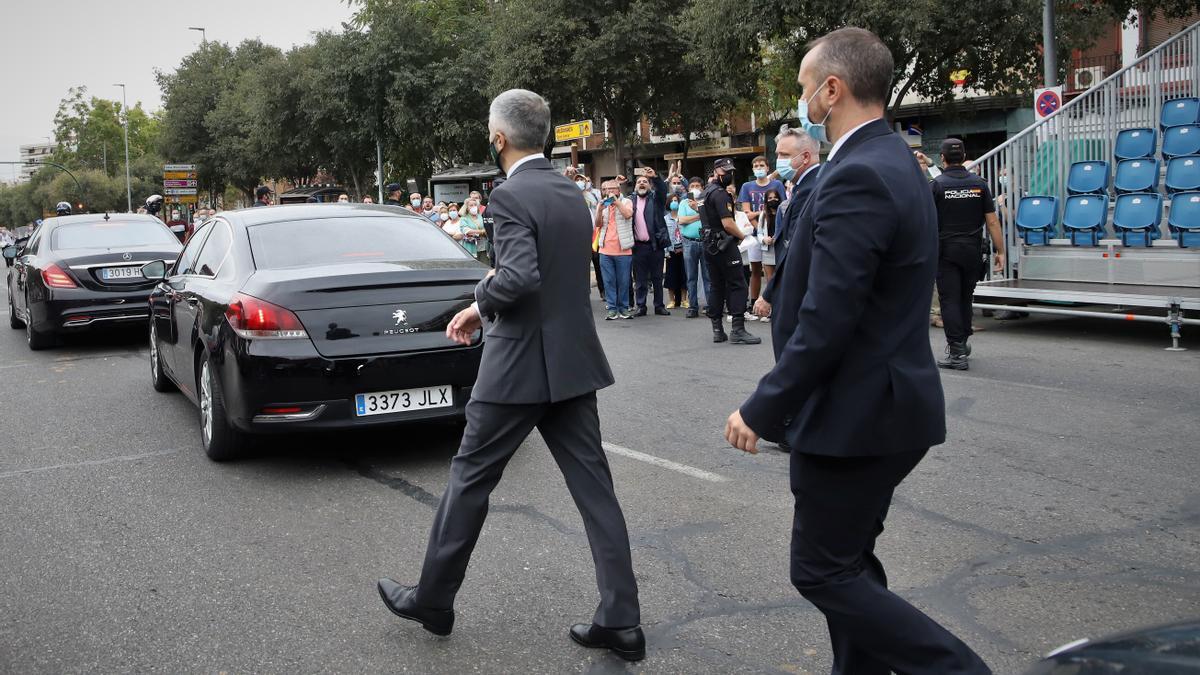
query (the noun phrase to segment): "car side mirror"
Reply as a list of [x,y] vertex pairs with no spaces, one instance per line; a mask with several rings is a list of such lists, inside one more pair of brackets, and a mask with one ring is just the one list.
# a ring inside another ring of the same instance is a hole
[[147,263],[141,267],[141,273],[146,279],[154,281],[161,281],[165,279],[167,275],[167,269],[166,262],[161,260],[157,260]]
[[13,245],[9,245],[3,249],[3,258],[10,260],[14,259],[18,257],[20,253],[20,251],[17,246]]

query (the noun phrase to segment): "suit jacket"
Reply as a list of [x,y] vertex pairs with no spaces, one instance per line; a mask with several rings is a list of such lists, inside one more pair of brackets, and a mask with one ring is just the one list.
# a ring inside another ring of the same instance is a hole
[[495,318],[486,332],[482,361],[472,397],[485,403],[522,404],[554,402],[575,398],[612,384],[614,380],[595,328],[589,296],[592,220],[575,184],[554,170],[548,161],[540,157],[519,166],[502,185],[492,191],[487,213],[493,218],[492,254],[495,262],[495,274],[480,281],[474,292],[481,315]]
[[[821,169],[819,164],[815,169],[808,171],[798,184],[794,185],[792,195],[784,212],[779,228],[775,235],[775,267],[782,265],[791,242],[791,236],[801,213],[817,182]],[[774,283],[777,276],[773,275],[764,288],[761,294],[769,303],[773,302],[774,292]]]
[[[670,235],[667,230],[665,216],[667,209],[666,205],[669,189],[665,181],[656,176],[653,180],[653,186],[646,196],[645,217],[650,241],[656,250],[663,250],[671,247]],[[636,192],[629,195],[629,199],[633,202],[634,218],[639,207],[638,203],[641,198]]]
[[797,452],[843,457],[881,455],[925,449],[945,441],[944,397],[928,334],[928,306],[938,261],[937,218],[928,184],[905,142],[880,119],[856,131],[822,170],[818,182],[796,225],[789,254],[776,272],[777,285],[771,325],[777,362],[740,410],[745,421],[758,435],[771,441],[785,438]]

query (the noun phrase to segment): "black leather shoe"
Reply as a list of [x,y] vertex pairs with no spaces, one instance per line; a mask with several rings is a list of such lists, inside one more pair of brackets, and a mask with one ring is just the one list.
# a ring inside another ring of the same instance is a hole
[[576,624],[570,628],[570,636],[574,642],[585,647],[609,649],[618,656],[627,661],[639,661],[645,658],[645,636],[639,625],[629,628],[614,629],[601,627],[594,624]]
[[436,609],[419,606],[415,601],[416,587],[403,586],[388,577],[378,580],[378,590],[383,601],[390,611],[399,617],[417,622],[426,630],[436,635],[447,636],[451,634],[455,616],[453,610]]
[[655,314],[659,316],[670,316],[672,312],[663,307],[655,308]]
[[696,308],[691,308],[685,313],[685,318],[699,318],[699,312]]
[[635,317],[643,317],[647,316],[647,309],[644,305],[637,310]]

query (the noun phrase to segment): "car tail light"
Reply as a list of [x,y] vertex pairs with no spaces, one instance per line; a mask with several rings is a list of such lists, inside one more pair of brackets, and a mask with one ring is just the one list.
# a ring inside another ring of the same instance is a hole
[[42,278],[45,285],[50,288],[70,289],[77,288],[76,284],[61,268],[54,264],[50,264],[41,271]]
[[307,334],[297,316],[291,311],[254,297],[239,293],[231,300],[225,315],[234,331],[243,338],[262,339],[289,339],[308,338]]

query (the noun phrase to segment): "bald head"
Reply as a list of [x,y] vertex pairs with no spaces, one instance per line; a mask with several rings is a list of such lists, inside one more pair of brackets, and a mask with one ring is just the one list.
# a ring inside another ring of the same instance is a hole
[[802,61],[800,78],[802,87],[806,79],[818,86],[832,77],[841,81],[850,94],[859,104],[885,106],[890,97],[894,66],[894,61],[889,49],[875,34],[862,28],[846,27],[830,33],[812,42],[808,52]]

